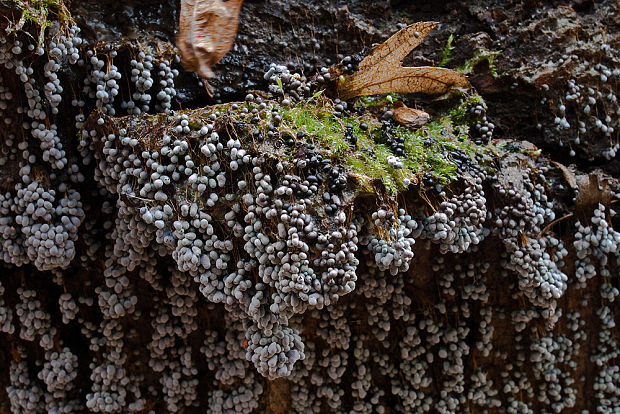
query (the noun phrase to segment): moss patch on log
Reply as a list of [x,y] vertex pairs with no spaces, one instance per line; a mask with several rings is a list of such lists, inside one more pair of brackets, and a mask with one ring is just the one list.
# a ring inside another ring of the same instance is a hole
[[15,23],[11,24],[5,29],[10,33],[22,30],[26,24],[33,24],[39,29],[38,40],[38,46],[43,45],[45,34],[45,30],[56,22],[63,26],[68,26],[71,21],[71,15],[65,4],[62,0],[11,0],[9,4],[15,6],[21,13],[20,19]]
[[[357,184],[357,192],[376,192],[374,184],[378,180],[382,182],[389,196],[393,197],[405,190],[413,183],[424,187],[423,179],[445,185],[457,179],[458,163],[465,159],[473,165],[488,165],[497,151],[495,145],[477,143],[470,137],[470,127],[478,120],[468,114],[468,108],[482,101],[478,95],[459,98],[456,104],[432,113],[431,122],[419,128],[412,128],[392,122],[382,122],[373,110],[387,102],[384,98],[367,99],[364,104],[365,109],[342,115],[334,115],[334,101],[323,96],[290,105],[283,105],[279,102],[270,100],[244,103],[228,103],[186,112],[190,117],[191,130],[198,130],[212,117],[218,116],[226,131],[237,138],[252,151],[275,159],[291,161],[300,155],[300,145],[313,149],[334,164],[345,168],[349,178]],[[140,122],[158,124],[161,120],[161,114],[144,117]],[[402,142],[405,151],[398,153],[392,144],[397,140]],[[397,160],[401,163],[395,166],[393,160]],[[140,126],[134,125],[139,134]]]

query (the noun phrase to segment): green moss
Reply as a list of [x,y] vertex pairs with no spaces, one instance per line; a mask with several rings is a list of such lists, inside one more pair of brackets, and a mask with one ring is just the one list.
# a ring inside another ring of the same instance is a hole
[[11,24],[6,28],[8,34],[22,29],[26,23],[31,23],[39,28],[38,43],[38,47],[43,44],[46,28],[51,26],[53,21],[57,20],[64,25],[68,25],[71,20],[68,10],[62,0],[11,0],[22,13],[20,19],[17,23]]
[[369,96],[363,96],[358,99],[355,106],[359,108],[364,108],[382,106],[389,104],[395,101],[402,100],[403,95],[396,93],[388,93],[390,94],[385,94]]
[[443,67],[444,67],[448,64],[451,59],[451,55],[452,51],[454,48],[453,44],[454,38],[453,34],[450,34],[442,52],[442,57],[440,62],[438,66]]
[[407,180],[413,183],[421,183],[422,177],[426,174],[430,175],[434,181],[445,184],[457,178],[457,167],[450,154],[454,151],[458,151],[468,156],[473,162],[477,154],[491,155],[494,151],[489,147],[477,145],[468,139],[468,126],[456,123],[452,116],[447,115],[434,120],[422,128],[414,129],[402,126],[396,127],[393,131],[393,135],[404,137],[405,155],[399,158],[404,164],[404,168],[394,168],[390,166],[387,160],[389,156],[393,155],[389,147],[379,142],[380,128],[373,129],[370,134],[358,134],[358,150],[343,160],[355,174],[368,176],[370,180],[381,179],[390,193],[395,194],[406,189]]
[[197,131],[201,129],[202,127],[202,125],[200,123],[196,122],[190,122],[189,125],[190,129],[194,131]]
[[331,101],[324,99],[319,99],[287,107],[281,108],[280,113],[282,117],[282,124],[280,130],[293,129],[304,132],[307,136],[307,140],[315,145],[320,149],[328,149],[332,156],[341,156],[349,145],[343,134],[345,124],[333,115],[333,110],[331,107]]
[[459,123],[464,123],[468,121],[468,111],[470,107],[479,104],[484,104],[484,99],[479,95],[476,94],[472,95],[464,96],[460,103],[452,109],[450,110],[450,114],[454,122]]
[[[409,183],[424,185],[421,178],[430,177],[434,182],[445,184],[457,179],[457,165],[451,157],[456,152],[467,155],[475,164],[477,154],[492,155],[494,150],[490,147],[477,145],[468,138],[469,124],[476,121],[467,115],[469,105],[483,101],[477,96],[464,96],[450,109],[435,115],[427,125],[414,129],[403,126],[393,126],[389,134],[404,138],[405,155],[397,157],[403,164],[403,168],[393,168],[387,159],[395,155],[390,148],[383,133],[383,127],[378,116],[364,109],[351,116],[334,117],[334,104],[328,97],[318,96],[307,101],[283,107],[276,101],[266,101],[267,108],[261,110],[256,104],[225,104],[201,110],[201,118],[206,119],[214,112],[227,113],[234,125],[234,133],[247,143],[251,143],[253,149],[271,157],[291,160],[297,156],[297,147],[289,143],[302,139],[309,144],[313,144],[316,151],[332,160],[332,164],[344,167],[351,178],[357,181],[360,191],[376,192],[375,180],[381,180],[390,195],[394,196],[407,189]],[[351,126],[357,141],[354,146],[344,137],[347,124]],[[386,96],[369,98],[365,104],[371,105],[377,102],[385,102]],[[270,127],[280,138],[270,140],[266,138]],[[271,115],[278,112],[281,121],[276,123]],[[257,130],[263,135],[263,139],[256,138]],[[359,128],[362,123],[367,125],[366,131]],[[241,119],[241,111],[250,113]],[[305,132],[301,139],[300,131]]]
[[486,61],[488,65],[490,74],[495,78],[499,77],[496,64],[496,58],[501,52],[501,50],[494,51],[478,50],[472,58],[466,61],[464,65],[457,69],[458,72],[465,74],[471,74],[474,68],[479,64]]
[[[414,129],[403,126],[398,126],[392,130],[392,135],[404,137],[405,155],[399,158],[404,164],[403,168],[393,168],[387,158],[394,155],[384,140],[381,125],[373,115],[368,114],[356,117],[344,117],[341,122],[331,115],[326,115],[321,118],[306,119],[305,115],[313,115],[302,112],[301,119],[315,131],[328,130],[323,142],[334,146],[336,158],[348,167],[349,171],[366,190],[372,181],[380,179],[391,194],[395,194],[407,188],[407,182],[421,182],[422,177],[428,173],[435,181],[446,184],[457,178],[456,172],[457,166],[450,157],[451,152],[458,151],[469,156],[473,160],[477,153],[491,154],[492,150],[477,145],[469,140],[466,112],[469,105],[483,101],[478,95],[463,98],[448,115],[437,118],[422,128]],[[357,139],[356,148],[351,147],[344,138],[342,123],[353,126],[353,132]],[[359,126],[363,122],[370,126],[367,131],[362,131]],[[317,119],[322,126],[316,125]]]
[[499,141],[495,148],[499,154],[514,153],[526,154],[529,157],[537,157],[542,154],[542,150],[535,147],[524,147],[522,142],[518,141],[513,141],[507,140],[505,141]]

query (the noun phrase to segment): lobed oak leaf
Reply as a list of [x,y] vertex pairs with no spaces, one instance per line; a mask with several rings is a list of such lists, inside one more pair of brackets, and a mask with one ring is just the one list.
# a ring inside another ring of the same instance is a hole
[[453,88],[469,88],[470,84],[465,76],[447,68],[433,67],[402,67],[402,61],[412,50],[420,44],[426,36],[438,23],[434,22],[418,22],[402,29],[376,48],[359,63],[357,71],[350,75],[339,73],[340,67],[332,68],[333,78],[337,78],[337,92],[341,99],[349,99],[353,97],[395,92],[404,93],[444,94]]

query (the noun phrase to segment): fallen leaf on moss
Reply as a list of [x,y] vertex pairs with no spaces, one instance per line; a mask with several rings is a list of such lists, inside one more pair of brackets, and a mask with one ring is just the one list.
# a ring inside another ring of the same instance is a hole
[[177,45],[181,53],[182,64],[186,70],[198,72],[204,78],[210,78],[214,76],[211,67],[220,61],[232,47],[237,30],[239,14],[243,0],[229,0],[225,2],[221,0],[182,0],[179,28],[179,34],[177,38]]
[[430,119],[430,115],[424,111],[404,106],[393,109],[393,115],[395,120],[402,125],[410,127],[420,127],[426,124]]
[[402,29],[376,48],[359,63],[358,70],[351,75],[344,74],[340,67],[333,68],[334,72],[332,78],[337,78],[337,93],[343,99],[349,99],[353,97],[395,92],[404,93],[444,94],[453,88],[469,88],[470,84],[465,76],[449,69],[437,67],[402,67],[402,61],[413,49],[419,45],[430,31],[436,26],[438,22],[418,22]]

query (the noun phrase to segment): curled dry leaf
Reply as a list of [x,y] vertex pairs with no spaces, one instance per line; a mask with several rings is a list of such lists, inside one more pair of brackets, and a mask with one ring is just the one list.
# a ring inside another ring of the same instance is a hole
[[427,113],[421,110],[405,107],[407,106],[404,106],[393,109],[393,116],[396,121],[401,124],[410,127],[420,127],[426,124],[430,119],[430,115]]
[[578,193],[576,199],[575,199],[576,211],[582,214],[592,214],[593,210],[600,204],[608,206],[611,201],[611,190],[608,179],[599,172],[595,171],[588,174],[581,174],[576,176],[576,182],[578,189]]
[[177,45],[181,53],[182,64],[186,70],[198,72],[204,78],[213,78],[211,67],[220,61],[231,48],[237,31],[239,14],[243,0],[229,0],[225,2],[221,0],[182,0],[179,28],[179,34],[177,40]]
[[562,173],[564,178],[571,188],[573,189],[577,188],[577,183],[575,173],[569,169],[569,168],[560,163],[555,161],[550,161],[559,168]]
[[462,88],[469,88],[470,84],[465,76],[449,69],[436,67],[402,67],[402,61],[411,51],[420,44],[426,36],[438,23],[434,22],[418,22],[402,29],[376,48],[359,63],[358,70],[351,75],[343,74],[338,66],[331,69],[337,80],[337,93],[343,99],[391,92],[410,93],[444,94],[454,87]]
[[576,197],[575,201],[576,209],[579,213],[586,214],[591,214],[594,209],[598,207],[599,203],[607,205],[611,202],[611,190],[608,179],[598,171],[587,174],[576,174],[569,168],[558,162],[552,161],[553,164],[559,168],[562,173],[564,178],[571,188],[576,191]]

